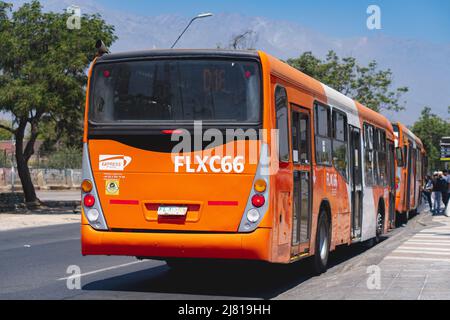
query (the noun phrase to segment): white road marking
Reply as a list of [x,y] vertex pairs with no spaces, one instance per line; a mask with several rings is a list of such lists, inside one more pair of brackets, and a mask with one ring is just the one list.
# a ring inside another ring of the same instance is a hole
[[444,262],[449,262],[450,264],[450,259],[442,258],[443,259],[435,258],[428,258],[414,257],[396,256],[389,256],[385,257],[385,260],[410,260],[421,261],[425,261]]
[[425,245],[442,246],[449,247],[450,245],[450,243],[434,242],[428,241],[410,240],[404,243],[405,244],[421,244]]
[[434,235],[418,235],[414,236],[410,239],[429,239],[442,241],[450,241],[450,236]]
[[70,276],[57,279],[59,281],[65,280],[72,279],[85,276],[94,274],[106,271],[117,269],[144,262],[146,261],[144,260],[140,261],[136,261],[124,264],[113,266],[96,270],[80,274],[76,275],[72,275]]
[[403,245],[405,246],[400,246],[399,249],[404,250],[422,250],[426,252],[431,251],[435,251],[450,252],[450,247],[449,249],[445,248],[438,248],[427,246],[429,247],[407,246]]
[[428,280],[428,276],[429,278],[428,273],[425,277],[425,278],[423,283],[418,297],[417,300],[421,300],[421,299],[423,292]]
[[392,252],[397,253],[411,253],[420,254],[435,255],[450,256],[450,251],[449,253],[441,252],[434,252],[428,251],[426,252],[422,250],[409,250],[401,249],[397,249]]

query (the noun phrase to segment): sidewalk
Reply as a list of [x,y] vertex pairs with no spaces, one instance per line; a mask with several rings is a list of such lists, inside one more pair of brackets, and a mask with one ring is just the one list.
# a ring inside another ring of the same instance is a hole
[[[428,210],[409,223],[407,229],[401,231],[387,240],[363,253],[361,256],[353,258],[342,266],[336,266],[321,276],[315,277],[280,295],[276,299],[325,300],[333,299],[340,300],[348,299],[355,300],[425,300],[450,299],[450,218],[443,216],[431,217]],[[378,287],[369,289],[375,278],[378,283]]]
[[53,190],[55,191],[36,191],[36,193],[38,197],[41,201],[75,201],[81,201],[81,191],[79,190],[63,190],[59,191]]
[[385,293],[385,297],[389,299],[415,299],[419,300],[432,299],[450,299],[450,218],[445,216],[434,216],[433,221],[437,226],[420,231],[405,242],[385,258],[379,266],[383,272],[388,272],[392,275]]
[[46,210],[45,214],[38,211],[33,211],[27,214],[22,214],[12,213],[14,214],[2,213],[0,215],[0,232],[4,231],[20,229],[46,226],[63,224],[76,223],[80,223],[81,215],[73,212],[73,210],[64,210],[60,209],[56,210],[52,209],[50,210]]

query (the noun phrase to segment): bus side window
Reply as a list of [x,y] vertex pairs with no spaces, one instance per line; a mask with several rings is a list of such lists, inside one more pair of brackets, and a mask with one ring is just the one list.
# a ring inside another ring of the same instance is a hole
[[333,151],[333,163],[335,167],[346,180],[347,178],[347,169],[348,165],[347,158],[347,122],[346,115],[333,109],[333,142],[332,147]]
[[322,105],[316,104],[315,109],[315,128],[316,156],[316,160],[317,164],[322,165],[331,166],[332,164],[331,132],[330,127],[330,112],[329,108]]
[[387,161],[386,146],[386,136],[385,131],[380,129],[376,129],[377,142],[376,149],[376,172],[377,178],[376,183],[380,186],[386,186],[387,181],[386,176]]
[[310,130],[309,123],[309,115],[303,112],[294,111],[291,113],[292,125],[291,123],[292,131],[292,155],[294,163],[298,163],[304,165],[310,165],[310,138],[309,134]]
[[370,125],[364,124],[364,143],[365,165],[365,182],[366,186],[372,186],[374,183],[374,128]]
[[[409,161],[408,159],[410,158],[409,154],[409,150],[407,145],[405,145],[404,148],[403,153],[404,157],[403,166],[404,167],[406,168],[408,165],[408,161]],[[408,170],[410,169],[409,167]]]
[[288,117],[287,96],[286,89],[279,85],[277,85],[275,91],[276,122],[277,128],[279,130],[278,134],[279,148],[279,162],[289,162],[289,144],[288,121]]
[[402,149],[399,147],[398,146],[395,150],[396,158],[397,162],[397,166],[399,167],[403,167],[404,166],[403,155]]
[[300,147],[300,162],[307,165],[310,164],[310,127],[309,118],[308,114],[302,113],[300,115],[300,133],[299,137]]

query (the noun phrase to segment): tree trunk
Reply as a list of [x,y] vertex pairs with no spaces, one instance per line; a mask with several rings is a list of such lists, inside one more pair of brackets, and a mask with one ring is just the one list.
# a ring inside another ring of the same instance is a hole
[[29,158],[24,153],[24,147],[23,149],[24,141],[24,137],[26,125],[26,121],[21,121],[15,133],[16,142],[15,155],[17,166],[18,174],[21,181],[25,199],[26,203],[37,203],[38,201],[33,183],[32,182],[30,171],[28,167],[28,162]]
[[28,203],[34,203],[38,202],[34,186],[32,182],[30,171],[28,167],[28,164],[22,152],[19,152],[16,143],[16,156],[17,168],[18,174],[20,178],[24,194],[25,200]]

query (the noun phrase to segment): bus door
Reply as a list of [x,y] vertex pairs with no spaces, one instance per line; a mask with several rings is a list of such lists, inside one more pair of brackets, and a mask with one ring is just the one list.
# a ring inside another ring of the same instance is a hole
[[412,210],[416,208],[417,201],[416,196],[417,177],[416,164],[416,159],[417,155],[416,154],[417,150],[412,146],[411,147],[411,170],[410,170],[412,175],[411,188],[409,192],[410,192],[411,196],[410,210]]
[[410,142],[406,148],[407,164],[406,176],[407,174],[407,181],[406,185],[407,187],[405,191],[406,195],[406,210],[408,213],[411,208],[411,191],[412,169],[412,158],[411,156],[412,146]]
[[312,199],[311,188],[312,181],[311,180],[312,173],[311,158],[311,132],[310,111],[293,105],[291,118],[292,142],[293,176],[293,204],[292,208],[293,212],[292,217],[292,248],[291,255],[296,256],[309,253],[309,246],[311,234],[311,216],[312,210],[311,203]]
[[351,178],[350,185],[351,183],[352,219],[352,238],[356,239],[361,237],[362,215],[362,204],[363,196],[362,175],[361,150],[361,131],[357,128],[349,125],[350,143],[350,150],[353,150],[350,153],[350,170]]
[[394,142],[388,141],[388,169],[389,201],[389,223],[391,228],[395,228],[395,210],[396,188],[396,183],[395,179],[396,175],[395,163],[394,158],[395,160],[395,147]]

